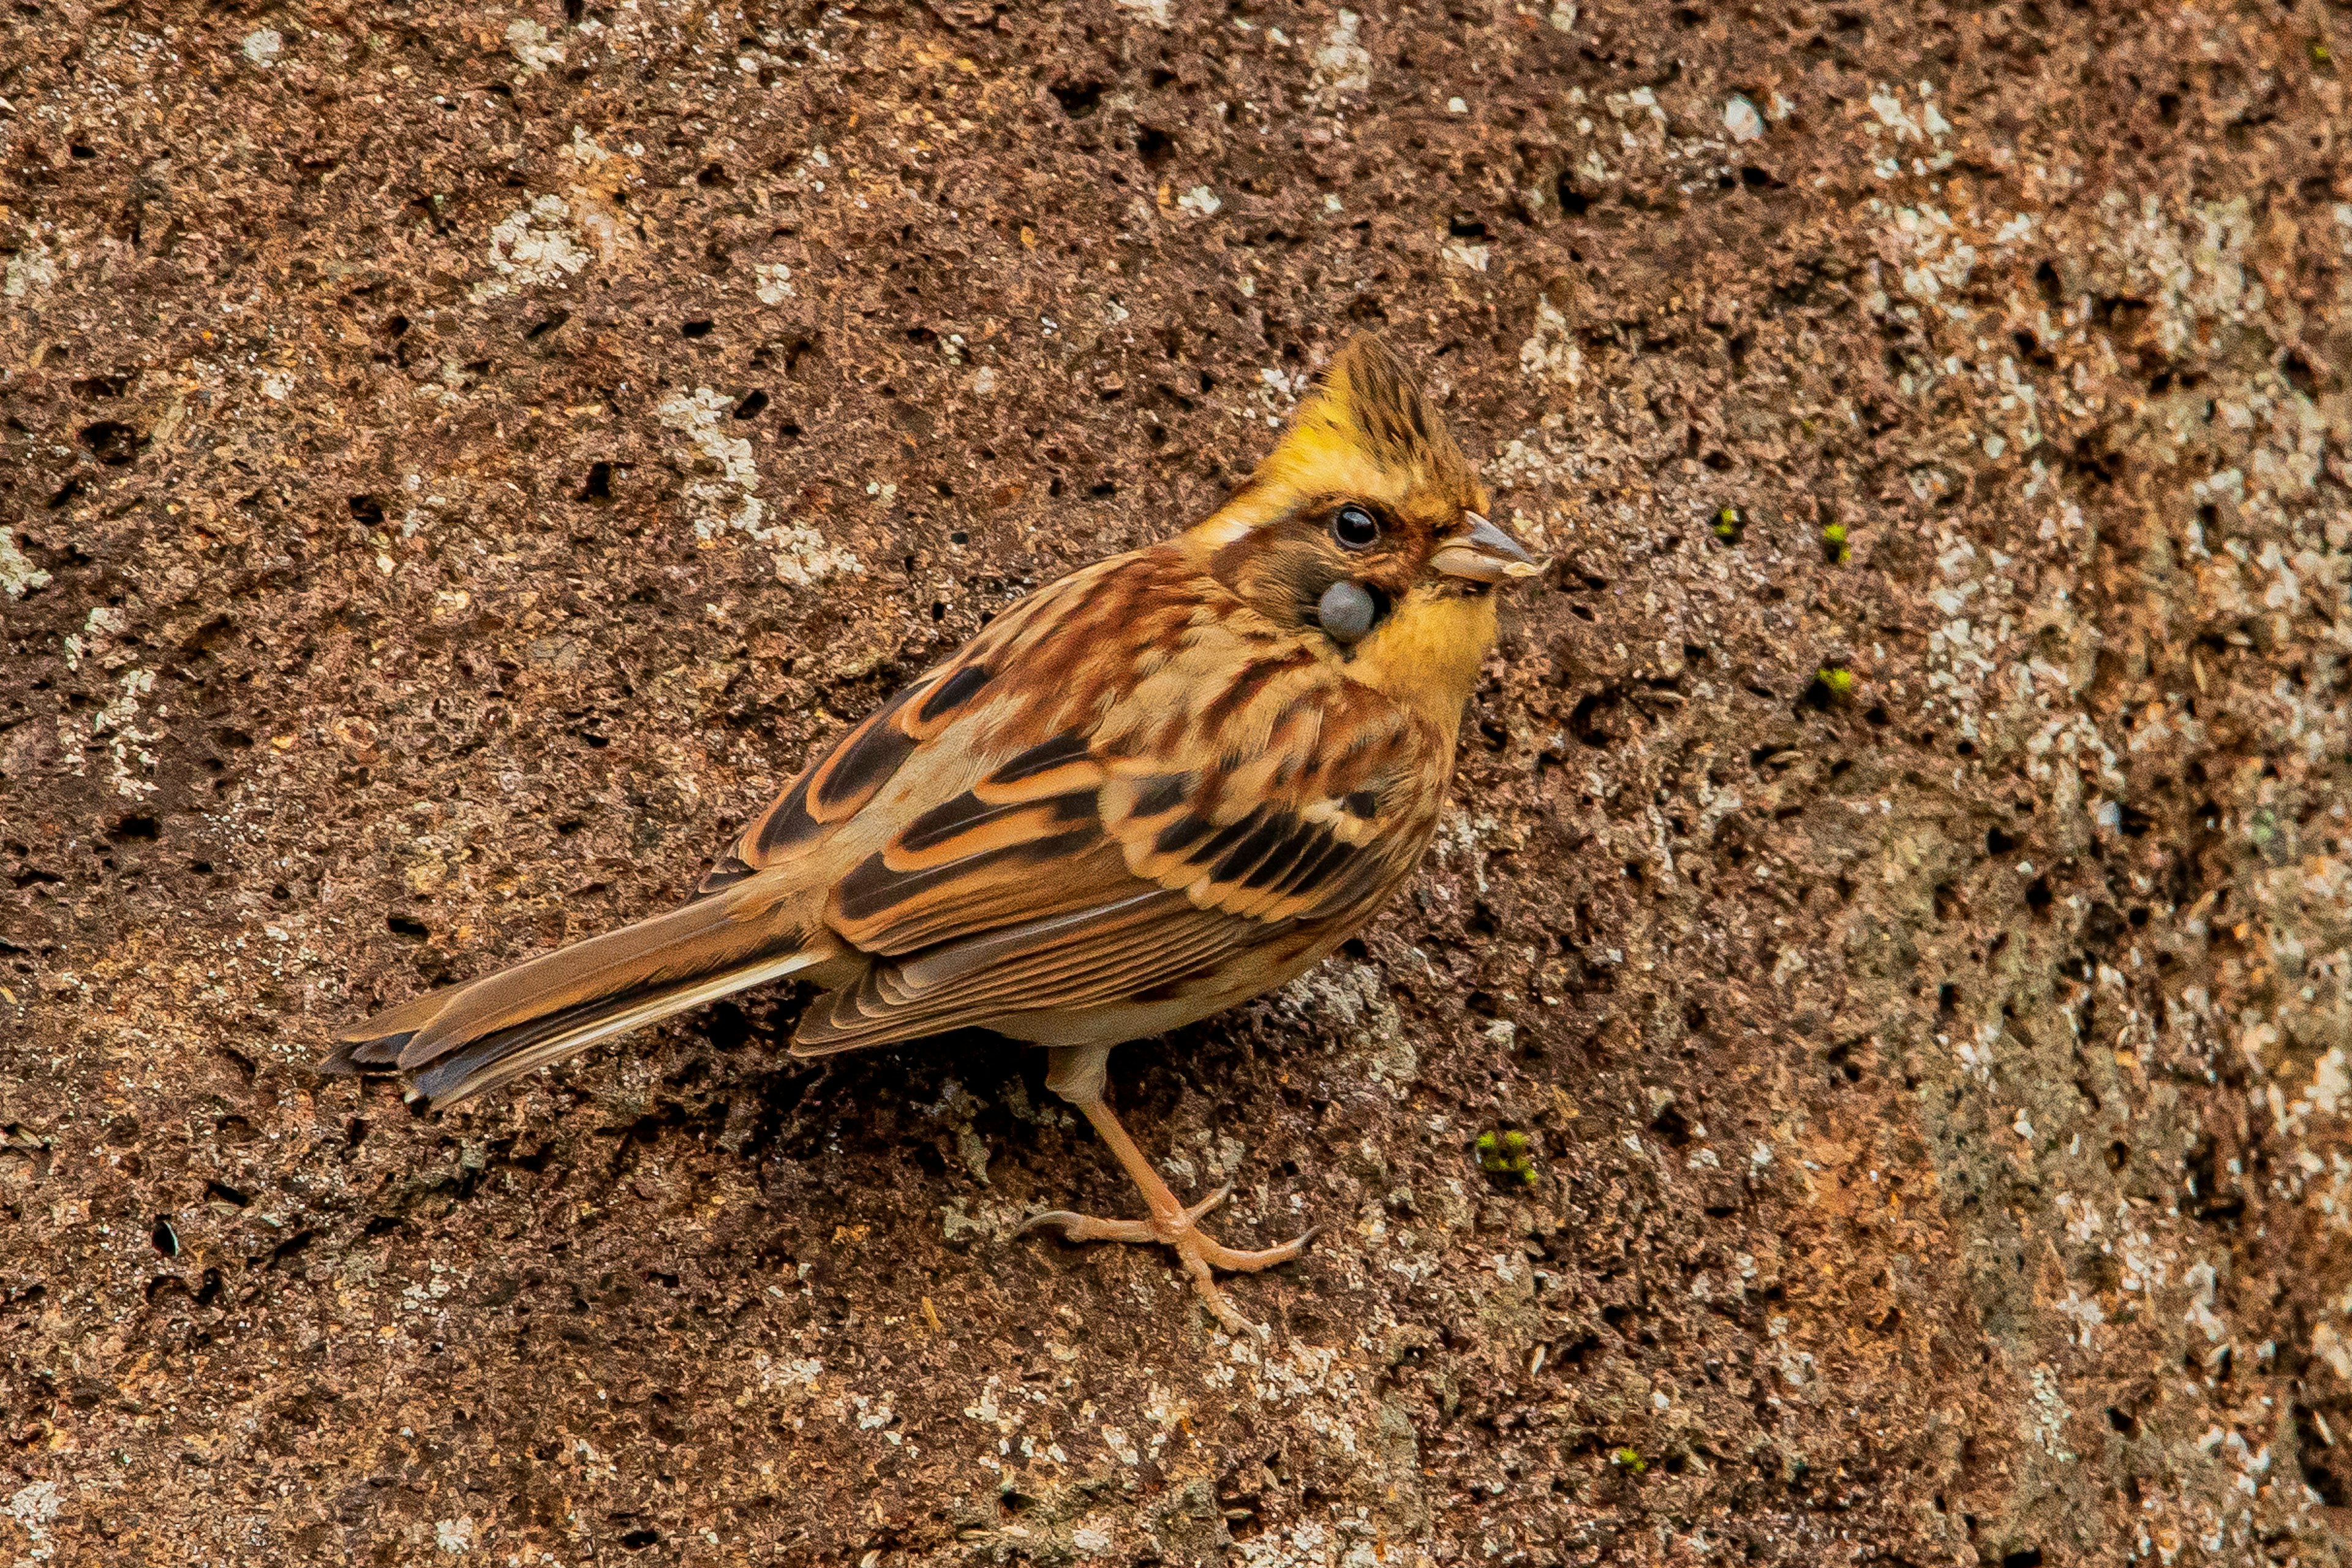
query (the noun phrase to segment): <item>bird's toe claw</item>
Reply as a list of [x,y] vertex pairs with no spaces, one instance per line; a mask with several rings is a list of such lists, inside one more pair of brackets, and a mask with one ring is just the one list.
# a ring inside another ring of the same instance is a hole
[[1026,1218],[1015,1228],[1014,1235],[1024,1235],[1034,1230],[1056,1226],[1066,1240],[1076,1243],[1097,1241],[1154,1242],[1161,1239],[1149,1222],[1104,1219],[1071,1211],[1046,1211]]

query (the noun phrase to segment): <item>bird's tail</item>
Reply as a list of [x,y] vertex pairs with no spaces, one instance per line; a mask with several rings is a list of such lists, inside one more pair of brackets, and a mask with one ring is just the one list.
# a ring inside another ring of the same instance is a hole
[[838,955],[837,943],[768,890],[746,884],[457,986],[432,992],[342,1031],[320,1070],[331,1073],[398,1070],[414,1074],[412,1088],[436,1107],[451,1105],[618,1034],[753,985],[803,971]]

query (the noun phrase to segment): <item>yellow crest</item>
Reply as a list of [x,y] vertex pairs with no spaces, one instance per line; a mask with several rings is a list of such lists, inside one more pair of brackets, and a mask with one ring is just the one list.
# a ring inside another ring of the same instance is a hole
[[1318,498],[1350,498],[1378,501],[1400,515],[1423,517],[1438,529],[1454,529],[1464,511],[1485,511],[1486,494],[1439,412],[1405,364],[1375,336],[1360,335],[1351,340],[1331,363],[1315,392],[1301,405],[1286,434],[1229,503],[1202,525],[1222,543],[1287,513],[1297,501]]

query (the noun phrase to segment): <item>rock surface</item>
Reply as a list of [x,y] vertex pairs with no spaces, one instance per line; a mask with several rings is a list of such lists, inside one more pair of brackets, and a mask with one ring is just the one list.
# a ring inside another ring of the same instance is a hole
[[[2352,1485],[2352,849],[2347,847],[2352,248],[2341,5],[1853,5],[986,4],[187,5],[23,0],[0,55],[0,1558],[19,1562],[469,1563],[2342,1563]],[[1114,1058],[1117,1096],[1181,1190],[1234,1182],[1234,1239],[1327,1227],[1303,1264],[1235,1286],[1264,1338],[1216,1335],[1158,1255],[1008,1237],[1033,1207],[1129,1202],[1103,1151],[1042,1093],[1036,1058],[983,1039],[808,1067],[782,1057],[794,996],[720,1006],[457,1114],[305,1071],[326,1030],[367,1009],[665,906],[803,757],[1028,588],[1213,507],[1348,332],[1370,327],[1423,365],[1509,516],[1558,562],[1520,600],[1468,726],[1455,814],[1423,877],[1360,943],[1286,994]],[[1486,1131],[1526,1135],[1532,1181],[1480,1169]]]

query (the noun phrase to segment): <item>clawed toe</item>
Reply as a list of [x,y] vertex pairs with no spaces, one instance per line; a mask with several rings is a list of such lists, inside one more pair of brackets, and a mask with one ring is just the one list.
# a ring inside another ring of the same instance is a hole
[[1268,1248],[1250,1250],[1228,1248],[1198,1233],[1193,1232],[1194,1245],[1202,1259],[1212,1268],[1229,1272],[1249,1272],[1260,1270],[1293,1260],[1303,1255],[1321,1227],[1311,1227],[1291,1241]]
[[1037,1228],[1058,1227],[1066,1240],[1073,1242],[1110,1241],[1148,1244],[1161,1239],[1149,1222],[1104,1219],[1070,1211],[1047,1211],[1024,1220],[1013,1234],[1023,1235]]
[[1219,1187],[1199,1203],[1182,1211],[1183,1223],[1188,1226],[1223,1203],[1229,1196],[1232,1191],[1231,1184],[1227,1184]]
[[1214,1271],[1254,1272],[1293,1260],[1302,1255],[1316,1233],[1312,1228],[1286,1243],[1265,1249],[1237,1249],[1225,1247],[1189,1224],[1168,1240],[1206,1308],[1228,1333],[1238,1336],[1255,1330],[1255,1326],[1234,1308],[1214,1279]]
[[1231,1306],[1215,1281],[1214,1271],[1253,1272],[1290,1261],[1302,1255],[1317,1233],[1312,1229],[1284,1245],[1264,1249],[1238,1249],[1224,1247],[1201,1231],[1198,1222],[1229,1197],[1231,1185],[1222,1186],[1191,1206],[1181,1205],[1102,1098],[1102,1067],[1107,1047],[1055,1047],[1046,1086],[1078,1108],[1139,1188],[1152,1215],[1148,1221],[1106,1220],[1066,1211],[1043,1212],[1022,1223],[1017,1234],[1053,1226],[1071,1241],[1153,1242],[1171,1247],[1205,1306],[1227,1331],[1238,1336],[1255,1327]]
[[1229,1196],[1230,1187],[1219,1189],[1199,1203],[1178,1211],[1167,1220],[1111,1220],[1068,1211],[1046,1211],[1028,1217],[1016,1228],[1015,1235],[1056,1227],[1068,1242],[1160,1243],[1171,1248],[1210,1311],[1229,1332],[1241,1333],[1253,1326],[1233,1308],[1214,1281],[1213,1271],[1255,1272],[1296,1259],[1305,1252],[1318,1232],[1314,1227],[1286,1243],[1265,1249],[1238,1249],[1223,1246],[1202,1232],[1196,1222]]

